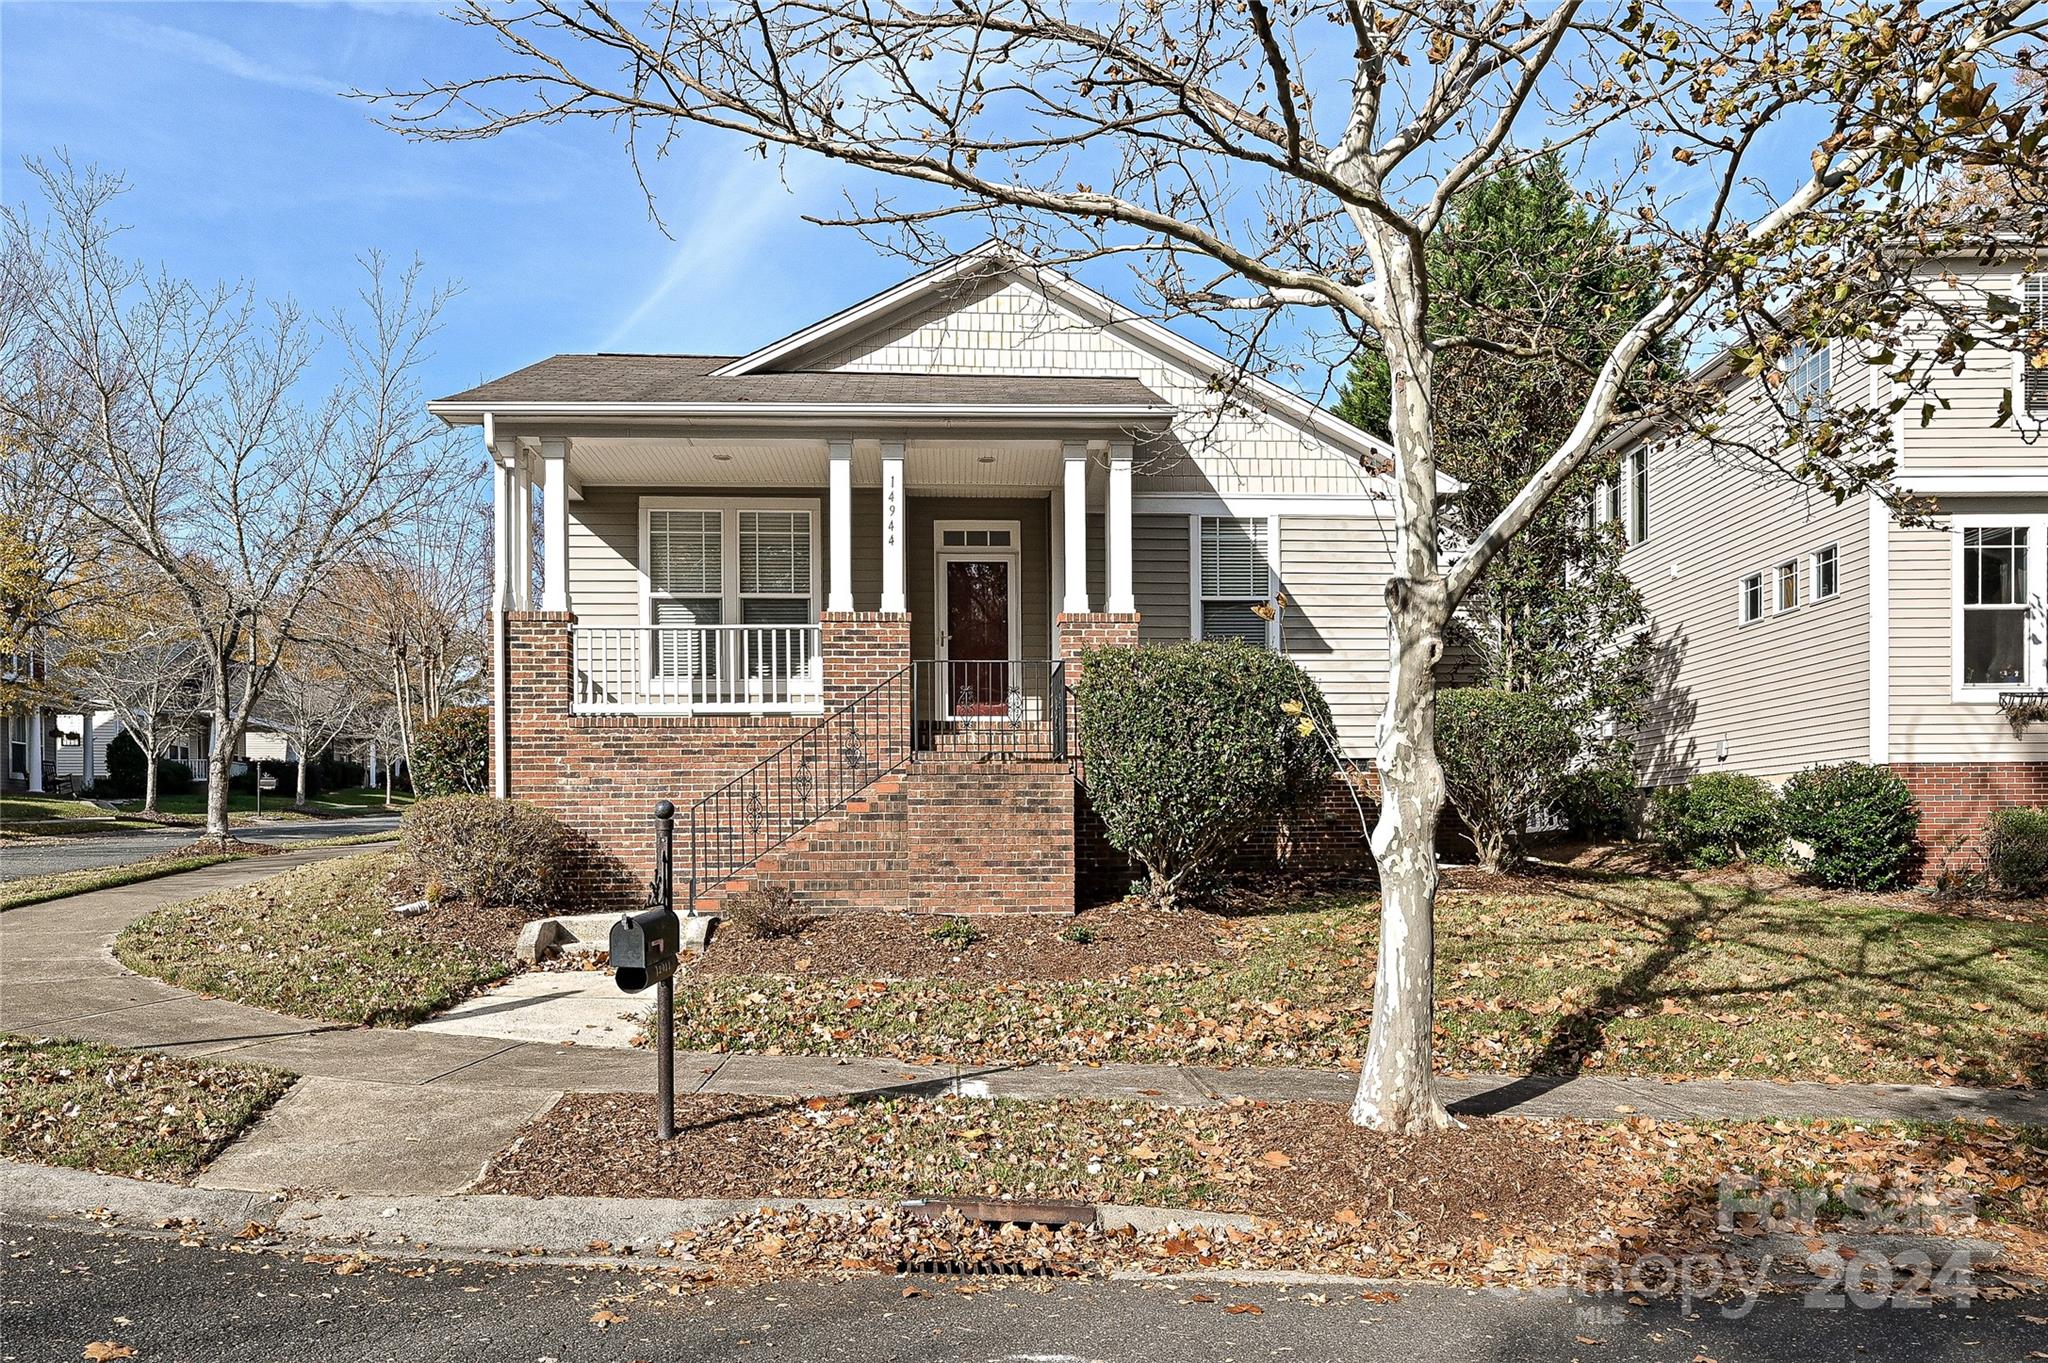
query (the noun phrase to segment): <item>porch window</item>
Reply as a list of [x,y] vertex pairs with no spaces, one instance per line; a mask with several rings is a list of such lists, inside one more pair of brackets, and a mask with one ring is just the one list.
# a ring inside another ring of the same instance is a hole
[[2024,685],[2027,681],[2028,584],[2030,579],[2030,526],[1968,526],[1963,529],[1961,551],[1961,627],[1962,683],[1967,686]]
[[[739,514],[738,537],[739,557],[738,588],[743,625],[806,625],[812,620],[811,515],[801,510],[742,510]],[[798,636],[787,632],[748,632],[747,663],[750,676],[790,677],[800,672],[809,659],[799,656]]]
[[649,624],[680,632],[659,634],[656,670],[662,676],[702,675],[708,670],[703,635],[680,627],[720,625],[723,617],[723,513],[716,510],[653,509],[648,512],[648,552]]
[[1264,518],[1201,517],[1199,534],[1200,582],[1199,638],[1233,638],[1273,648],[1276,621],[1264,618],[1259,609],[1267,606],[1273,595],[1269,550],[1269,522]]

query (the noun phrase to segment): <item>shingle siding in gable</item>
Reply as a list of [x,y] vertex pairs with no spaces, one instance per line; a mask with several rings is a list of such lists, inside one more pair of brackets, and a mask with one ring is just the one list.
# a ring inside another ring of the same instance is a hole
[[906,315],[885,321],[829,353],[802,361],[809,367],[874,372],[926,371],[941,374],[1044,374],[1078,378],[1129,377],[1183,410],[1174,431],[1188,458],[1170,449],[1147,461],[1141,480],[1145,492],[1248,494],[1354,494],[1365,490],[1367,476],[1352,457],[1262,413],[1233,411],[1218,416],[1204,380],[1068,312],[1018,280],[985,283],[964,297],[938,297]]

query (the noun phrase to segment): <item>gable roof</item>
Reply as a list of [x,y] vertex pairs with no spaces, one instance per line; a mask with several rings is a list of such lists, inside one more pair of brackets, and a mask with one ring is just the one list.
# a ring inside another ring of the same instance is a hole
[[436,400],[429,410],[509,404],[690,404],[743,405],[825,404],[911,406],[966,406],[1125,409],[1126,415],[1169,415],[1172,408],[1140,381],[1127,377],[1076,378],[1042,375],[976,375],[831,371],[792,371],[728,375],[724,371],[736,358],[725,356],[598,353],[556,355],[463,392]]
[[[909,308],[962,281],[1007,277],[1022,280],[1080,319],[1118,335],[1206,385],[1214,376],[1236,374],[1238,365],[1048,266],[1040,265],[1000,242],[990,240],[933,268],[725,364],[712,372],[721,378],[775,372],[779,366]],[[1288,424],[1370,460],[1383,469],[1392,466],[1391,446],[1270,380],[1254,375],[1239,375],[1235,394]]]

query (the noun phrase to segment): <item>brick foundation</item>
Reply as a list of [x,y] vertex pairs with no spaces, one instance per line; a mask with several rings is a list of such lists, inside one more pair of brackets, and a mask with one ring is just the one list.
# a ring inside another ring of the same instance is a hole
[[2003,763],[1894,763],[1891,768],[1904,780],[1921,806],[1919,840],[1926,856],[1921,875],[1929,880],[1944,873],[1975,874],[1985,869],[1983,838],[1987,819],[1998,809],[2013,807],[2048,808],[2048,762],[2011,762]]
[[[905,908],[925,912],[1071,912],[1074,906],[1074,784],[1065,763],[990,764],[923,761],[877,781],[844,807],[802,830],[724,891],[729,894],[755,878],[789,883],[813,912]],[[580,907],[610,909],[641,899],[653,857],[653,806],[663,798],[676,803],[678,893],[688,872],[688,812],[695,802],[820,723],[819,715],[664,717],[581,716],[570,713],[572,614],[522,612],[508,617],[510,795],[548,810],[576,832],[582,857]],[[909,662],[908,616],[861,611],[821,616],[823,681],[828,714],[898,674]],[[883,750],[885,763],[902,758]]]

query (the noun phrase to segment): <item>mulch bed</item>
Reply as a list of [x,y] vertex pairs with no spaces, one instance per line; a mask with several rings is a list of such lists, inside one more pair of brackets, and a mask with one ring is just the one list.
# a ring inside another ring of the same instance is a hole
[[1217,915],[1192,911],[1165,912],[1131,901],[1086,912],[1076,917],[989,915],[969,917],[980,938],[965,947],[930,935],[944,920],[936,916],[899,913],[845,913],[814,918],[793,937],[754,938],[721,926],[692,973],[703,977],[768,974],[1003,981],[1107,978],[1135,968],[1216,960],[1228,954],[1229,923]]
[[[1110,1269],[1277,1268],[1513,1285],[1568,1283],[1587,1269],[1652,1255],[1700,1254],[1733,1263],[1742,1241],[1718,1224],[1720,1178],[1754,1172],[1770,1187],[1828,1187],[1850,1173],[1894,1187],[1900,1207],[1934,1189],[1996,1219],[1937,1220],[1931,1229],[1998,1239],[2018,1272],[2048,1268],[2048,1151],[2037,1138],[1988,1125],[1912,1131],[1841,1123],[1686,1124],[1490,1118],[1414,1138],[1362,1132],[1335,1103],[1235,1104],[1193,1109],[1120,1102],[993,1102],[965,1099],[785,1100],[703,1094],[678,1100],[678,1138],[654,1140],[652,1100],[639,1095],[570,1095],[529,1125],[487,1168],[479,1192],[647,1197],[847,1197],[883,1205],[843,1213],[755,1209],[698,1232],[679,1232],[655,1254],[694,1258],[724,1281],[797,1272],[887,1271],[916,1259],[1023,1264],[1060,1275]],[[908,1198],[951,1197],[1123,1203],[1253,1214],[1249,1230],[1121,1232],[920,1221],[889,1205]],[[1838,1210],[1821,1210],[1812,1230],[1847,1229]]]
[[1374,1235],[1468,1236],[1480,1225],[1515,1226],[1550,1236],[1589,1228],[1605,1183],[1594,1163],[1612,1125],[1494,1119],[1407,1138],[1364,1132],[1334,1103],[1246,1103],[1202,1109],[1079,1100],[995,1104],[969,1099],[903,1099],[861,1104],[705,1094],[679,1098],[675,1140],[656,1140],[653,1099],[640,1095],[571,1094],[535,1121],[488,1166],[478,1191],[535,1195],[714,1197],[913,1197],[989,1195],[984,1167],[1007,1158],[1030,1172],[1032,1197],[1082,1201],[1143,1202],[1314,1220],[1331,1219]]

